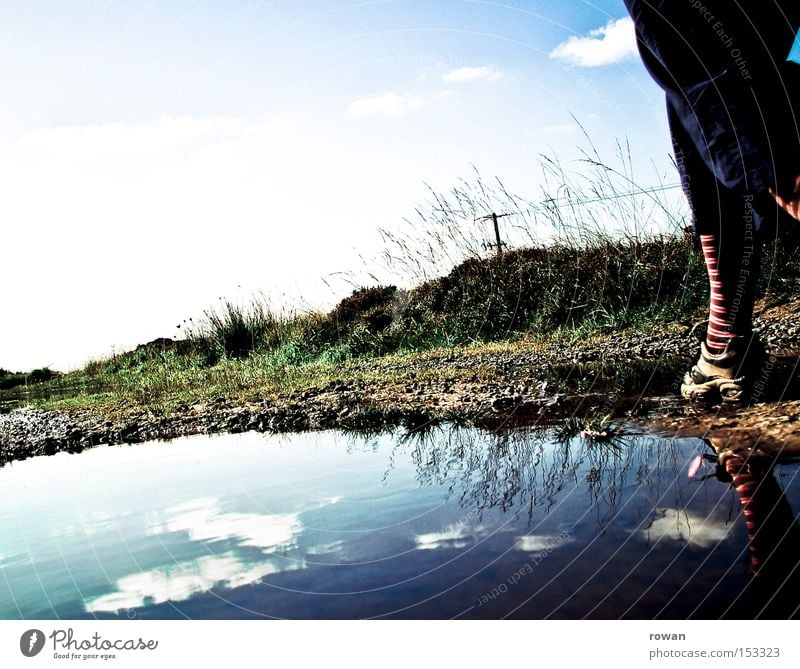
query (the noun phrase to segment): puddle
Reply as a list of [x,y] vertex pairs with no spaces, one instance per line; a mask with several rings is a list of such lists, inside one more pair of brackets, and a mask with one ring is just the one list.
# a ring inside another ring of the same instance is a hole
[[702,461],[694,480],[686,474],[697,453],[710,452],[702,440],[628,436],[602,445],[548,431],[520,430],[503,436],[443,425],[418,436],[395,431],[368,438],[334,431],[286,435],[244,434],[195,437],[29,459],[0,468],[0,617],[5,618],[443,618],[725,618],[788,617],[800,604],[792,560],[797,533],[794,512],[800,503],[796,463],[749,475],[746,502],[756,512],[748,530],[741,512],[740,491],[715,475],[714,463]]

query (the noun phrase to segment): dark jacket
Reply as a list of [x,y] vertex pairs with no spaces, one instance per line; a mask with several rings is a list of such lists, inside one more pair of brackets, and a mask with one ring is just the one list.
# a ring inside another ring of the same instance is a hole
[[785,194],[791,193],[794,179],[800,172],[800,65],[786,61],[800,24],[800,0],[624,0],[635,23],[640,52],[647,68],[666,94],[672,123],[680,123],[702,162],[723,186],[743,195],[765,193],[770,186]]

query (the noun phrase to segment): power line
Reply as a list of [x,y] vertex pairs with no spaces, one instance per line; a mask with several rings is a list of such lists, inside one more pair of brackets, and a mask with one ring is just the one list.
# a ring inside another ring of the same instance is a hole
[[[634,190],[623,193],[617,193],[610,195],[581,200],[574,200],[568,196],[557,198],[548,198],[542,201],[540,206],[554,206],[558,208],[567,204],[572,205],[581,205],[633,196],[651,194],[675,189],[681,187],[681,183],[669,184],[642,189]],[[564,205],[556,204],[563,201]]]
[[[517,208],[516,212],[500,214],[498,217],[535,213],[541,213],[553,208],[559,209],[568,206],[577,206],[641,195],[647,195],[681,188],[682,184],[678,182],[634,190],[586,199],[574,199],[569,196],[565,196],[554,198],[547,198],[531,208]],[[434,207],[433,210],[445,214],[454,214],[453,209],[441,207]],[[493,218],[493,213],[480,217],[474,217],[475,221]]]
[[[574,200],[568,196],[557,198],[549,198],[541,202],[533,211],[541,212],[548,208],[555,208],[559,209],[566,206],[584,205],[599,202],[640,195],[646,195],[681,188],[682,183],[673,183],[620,193],[588,199],[580,200]],[[502,243],[499,230],[498,219],[503,217],[515,215],[512,213],[492,213],[479,217],[475,217],[474,221],[492,220],[496,239],[495,247],[498,256],[502,255]],[[530,208],[525,213],[531,213]]]

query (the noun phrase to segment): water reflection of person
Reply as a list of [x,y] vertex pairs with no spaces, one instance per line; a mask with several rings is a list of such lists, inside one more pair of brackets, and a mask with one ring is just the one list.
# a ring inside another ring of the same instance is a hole
[[728,452],[721,455],[718,477],[731,481],[739,497],[748,533],[749,550],[752,569],[751,592],[753,599],[754,617],[774,619],[796,618],[800,616],[800,563],[796,549],[800,544],[800,530],[792,510],[773,472],[772,460],[763,457],[755,458]]

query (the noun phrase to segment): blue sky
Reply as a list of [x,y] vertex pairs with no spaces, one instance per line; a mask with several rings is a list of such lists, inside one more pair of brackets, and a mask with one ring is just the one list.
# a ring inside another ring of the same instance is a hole
[[604,156],[612,156],[617,139],[628,139],[640,184],[673,181],[662,98],[635,55],[631,28],[621,1],[535,0],[524,2],[482,2],[462,0],[306,1],[207,1],[125,2],[121,0],[0,3],[0,178],[6,186],[0,209],[4,233],[2,309],[13,326],[0,332],[0,368],[25,369],[49,364],[63,370],[157,337],[176,335],[175,324],[212,306],[220,295],[242,300],[257,290],[298,308],[328,306],[349,292],[342,273],[381,275],[379,226],[392,229],[426,199],[426,185],[445,191],[476,166],[485,177],[501,177],[510,190],[535,199],[541,192],[540,153],[552,154],[570,166],[586,145],[576,118]]

